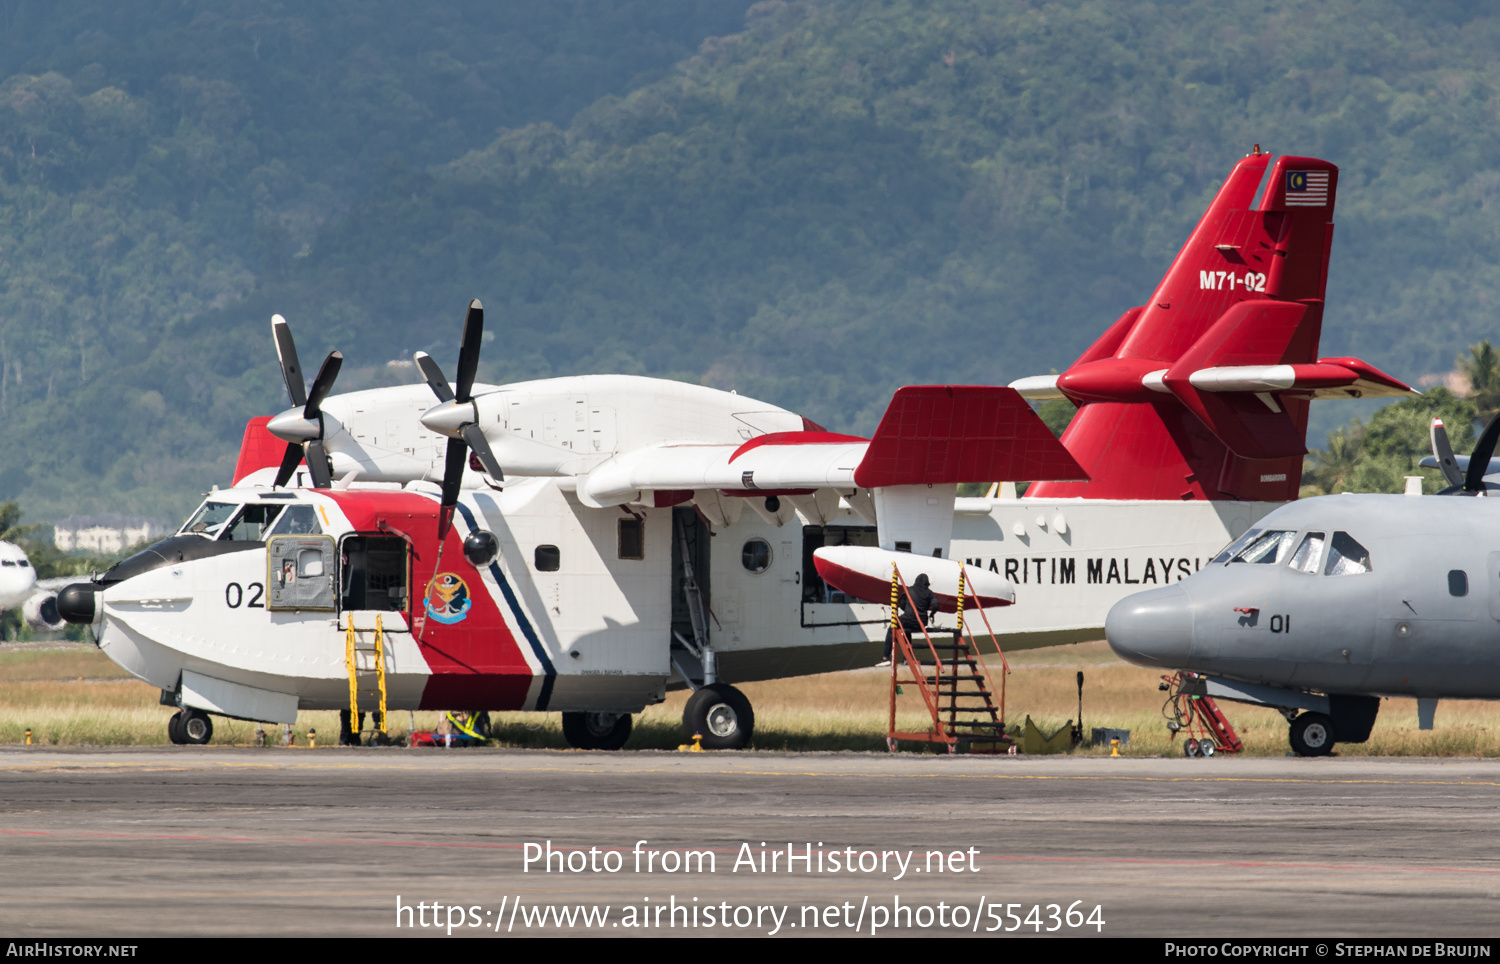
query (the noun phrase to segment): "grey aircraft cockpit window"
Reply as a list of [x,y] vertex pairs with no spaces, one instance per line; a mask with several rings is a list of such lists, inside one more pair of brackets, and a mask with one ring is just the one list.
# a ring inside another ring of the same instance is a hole
[[1250,529],[1231,543],[1211,560],[1211,564],[1227,563],[1242,549],[1260,533],[1261,529]]
[[1359,543],[1343,531],[1336,531],[1333,536],[1331,549],[1325,571],[1326,575],[1340,575],[1364,573],[1372,570],[1368,551]]
[[180,530],[184,534],[200,534],[212,539],[216,538],[225,525],[240,507],[238,503],[227,503],[206,501]]
[[1326,539],[1326,532],[1309,532],[1304,537],[1289,563],[1290,567],[1296,570],[1315,575],[1320,571]]
[[274,527],[268,535],[321,535],[323,531],[318,519],[314,506],[304,504],[288,505],[278,519]]
[[1278,564],[1286,559],[1291,550],[1296,534],[1295,530],[1268,530],[1262,533],[1231,558],[1231,563]]
[[232,522],[222,528],[218,537],[218,541],[264,541],[268,535],[268,531],[282,509],[282,505],[246,504]]

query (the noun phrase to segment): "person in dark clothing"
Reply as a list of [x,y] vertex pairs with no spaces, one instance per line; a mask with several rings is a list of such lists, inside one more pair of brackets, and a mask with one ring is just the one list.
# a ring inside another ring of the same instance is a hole
[[[928,574],[923,573],[918,575],[912,585],[898,595],[899,621],[903,630],[914,644],[919,638],[924,626],[930,622],[937,609],[935,594],[930,590]],[[893,633],[888,626],[885,639],[883,657],[878,666],[888,665],[892,659]]]

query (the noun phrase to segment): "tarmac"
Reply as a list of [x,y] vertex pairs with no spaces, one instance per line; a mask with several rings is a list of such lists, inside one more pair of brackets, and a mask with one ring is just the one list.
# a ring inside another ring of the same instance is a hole
[[747,753],[598,753],[469,749],[262,749],[199,747],[104,750],[27,747],[0,751],[0,938],[226,935],[448,936],[505,937],[557,934],[608,936],[822,936],[935,934],[1193,937],[1459,938],[1494,935],[1500,904],[1500,761],[1404,759],[1178,759]]

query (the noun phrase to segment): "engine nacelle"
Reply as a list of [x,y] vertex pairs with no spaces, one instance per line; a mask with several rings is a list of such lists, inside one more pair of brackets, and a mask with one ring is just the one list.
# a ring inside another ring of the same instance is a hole
[[49,632],[59,632],[66,628],[67,623],[59,613],[57,605],[57,593],[49,590],[39,590],[26,599],[22,606],[22,615],[27,625],[34,630]]

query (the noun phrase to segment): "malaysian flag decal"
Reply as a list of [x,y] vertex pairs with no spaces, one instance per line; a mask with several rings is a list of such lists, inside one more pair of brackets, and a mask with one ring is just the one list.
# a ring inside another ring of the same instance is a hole
[[1326,170],[1317,171],[1286,171],[1285,202],[1288,207],[1322,207],[1327,205],[1330,172]]

